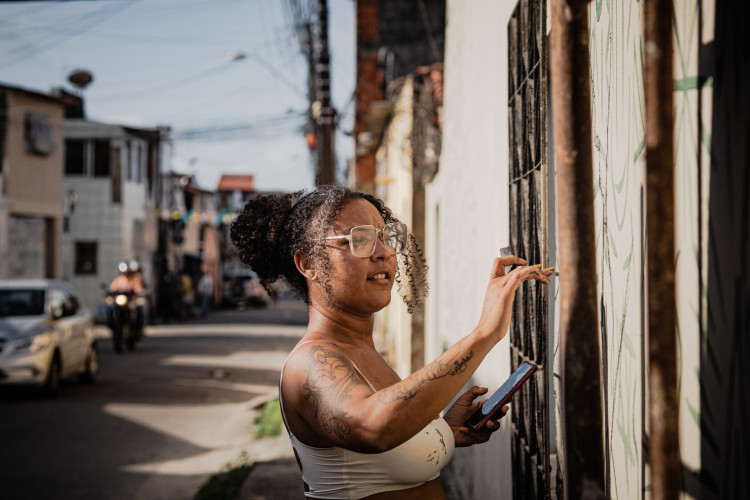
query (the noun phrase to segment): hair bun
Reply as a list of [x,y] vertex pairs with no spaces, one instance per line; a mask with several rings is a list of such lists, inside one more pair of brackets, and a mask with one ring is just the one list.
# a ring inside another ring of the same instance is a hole
[[263,286],[268,290],[268,285],[283,276],[291,258],[282,250],[283,246],[282,241],[285,236],[284,222],[293,205],[299,193],[283,194],[260,195],[246,202],[244,209],[239,213],[231,224],[230,235],[240,261],[250,266],[258,276]]

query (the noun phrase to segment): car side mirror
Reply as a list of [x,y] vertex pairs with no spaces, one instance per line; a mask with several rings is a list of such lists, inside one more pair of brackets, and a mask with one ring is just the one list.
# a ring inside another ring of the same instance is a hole
[[51,315],[53,320],[58,320],[62,318],[63,316],[63,308],[60,306],[53,306],[51,310]]

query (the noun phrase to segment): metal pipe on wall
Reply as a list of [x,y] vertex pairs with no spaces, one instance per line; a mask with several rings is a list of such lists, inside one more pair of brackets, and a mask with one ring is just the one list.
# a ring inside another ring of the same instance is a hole
[[588,0],[551,0],[550,71],[556,178],[557,212],[559,235],[559,254],[561,313],[560,321],[563,455],[564,463],[564,490],[566,499],[605,498],[605,477],[600,346],[597,301],[593,181],[589,38],[588,25]]
[[653,500],[676,499],[680,495],[681,465],[679,452],[676,341],[676,315],[675,286],[673,113],[672,94],[673,89],[672,42],[672,0],[646,0],[644,7],[644,27],[645,49],[644,81],[646,124],[646,191],[648,314],[649,387],[649,422],[650,426],[649,459],[651,468],[652,496]]

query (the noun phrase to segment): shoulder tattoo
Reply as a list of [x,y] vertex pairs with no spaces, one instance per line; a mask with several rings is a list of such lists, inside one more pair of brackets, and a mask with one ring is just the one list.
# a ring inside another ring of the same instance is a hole
[[350,421],[352,417],[345,409],[345,401],[351,398],[351,394],[354,389],[365,384],[354,372],[348,360],[339,352],[320,346],[313,346],[309,353],[309,361],[305,373],[305,379],[303,385],[303,394],[305,399],[312,401],[315,417],[325,432],[346,441],[351,431]]

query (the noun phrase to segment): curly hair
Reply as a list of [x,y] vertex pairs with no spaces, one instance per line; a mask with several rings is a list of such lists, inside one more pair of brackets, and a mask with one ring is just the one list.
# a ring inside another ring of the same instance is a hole
[[[251,267],[258,276],[263,287],[270,292],[270,284],[280,279],[285,280],[293,294],[309,304],[309,296],[306,278],[296,269],[293,256],[299,251],[304,252],[320,271],[321,283],[331,301],[329,261],[323,245],[312,240],[326,236],[331,223],[350,200],[363,199],[375,206],[385,223],[399,222],[383,201],[371,195],[342,186],[322,186],[308,193],[301,191],[289,194],[262,195],[247,202],[243,210],[232,223],[230,234],[240,260]],[[427,268],[422,248],[410,233],[405,251],[398,255],[398,268],[395,278],[398,290],[410,313],[422,305],[428,291],[426,276]]]

